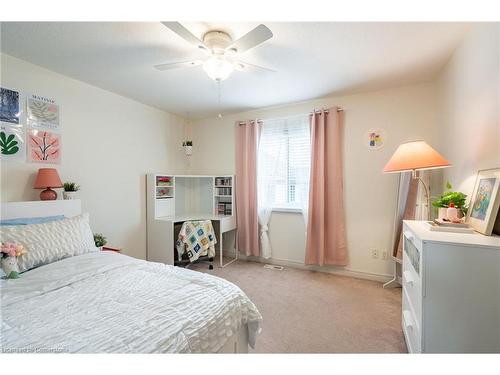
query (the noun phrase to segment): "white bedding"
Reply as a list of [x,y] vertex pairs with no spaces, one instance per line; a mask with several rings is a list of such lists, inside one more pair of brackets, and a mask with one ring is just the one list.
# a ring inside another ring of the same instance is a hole
[[31,270],[21,275],[21,279],[1,281],[1,325],[0,349],[5,352],[17,350],[95,353],[163,353],[167,352],[186,353],[217,352],[243,325],[248,324],[249,343],[253,348],[262,318],[256,307],[238,287],[225,280],[202,273],[162,264],[139,260],[112,252],[96,252],[69,258]]

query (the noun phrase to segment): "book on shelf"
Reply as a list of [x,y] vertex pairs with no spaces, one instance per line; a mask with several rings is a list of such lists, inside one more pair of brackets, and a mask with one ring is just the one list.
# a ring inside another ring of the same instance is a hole
[[217,187],[217,195],[222,196],[231,196],[232,194],[232,188],[230,187]]
[[216,177],[215,180],[215,185],[218,186],[231,186],[232,177]]
[[232,204],[229,202],[221,202],[217,204],[217,214],[220,215],[232,215]]

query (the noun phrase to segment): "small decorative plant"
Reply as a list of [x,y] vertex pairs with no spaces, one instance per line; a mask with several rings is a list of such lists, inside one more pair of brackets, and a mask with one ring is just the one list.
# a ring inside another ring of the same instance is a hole
[[96,248],[97,247],[101,247],[105,245],[106,245],[107,241],[106,237],[99,233],[96,233],[92,236],[94,236],[94,240]]
[[77,192],[79,189],[80,191],[80,186],[78,185],[74,182],[65,182],[63,185],[65,193],[66,192]]
[[67,200],[75,199],[76,193],[80,188],[81,187],[74,182],[65,182],[63,185],[64,188],[63,197],[66,201]]
[[433,206],[439,208],[447,208],[453,202],[456,208],[462,212],[464,217],[467,213],[467,208],[466,201],[467,195],[461,192],[451,191],[452,186],[448,181],[445,188],[449,190],[443,193],[439,198],[433,200],[432,203]]
[[186,155],[188,156],[192,155],[193,146],[193,142],[191,140],[187,140],[182,143],[182,145],[183,147]]

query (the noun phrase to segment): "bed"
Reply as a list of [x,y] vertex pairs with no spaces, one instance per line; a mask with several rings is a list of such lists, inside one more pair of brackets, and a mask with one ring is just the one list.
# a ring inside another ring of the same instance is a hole
[[[135,353],[243,353],[255,345],[262,318],[256,307],[238,287],[228,281],[206,274],[159,263],[144,261],[113,252],[91,251],[80,255],[72,256],[34,268],[21,274],[19,279],[0,281],[1,305],[1,330],[0,349],[4,352]],[[60,215],[73,216],[80,214],[80,201],[58,201],[54,202],[34,202],[12,203],[2,206],[2,218]]]

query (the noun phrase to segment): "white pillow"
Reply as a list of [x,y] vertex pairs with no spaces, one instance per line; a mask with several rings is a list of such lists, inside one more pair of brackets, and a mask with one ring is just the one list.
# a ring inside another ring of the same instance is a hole
[[18,265],[21,273],[35,267],[45,264],[51,263],[64,258],[100,250],[95,245],[89,223],[89,213],[84,214],[71,218],[40,224],[5,226],[0,227],[1,239],[2,242],[11,242],[23,245],[28,252],[18,258]]

